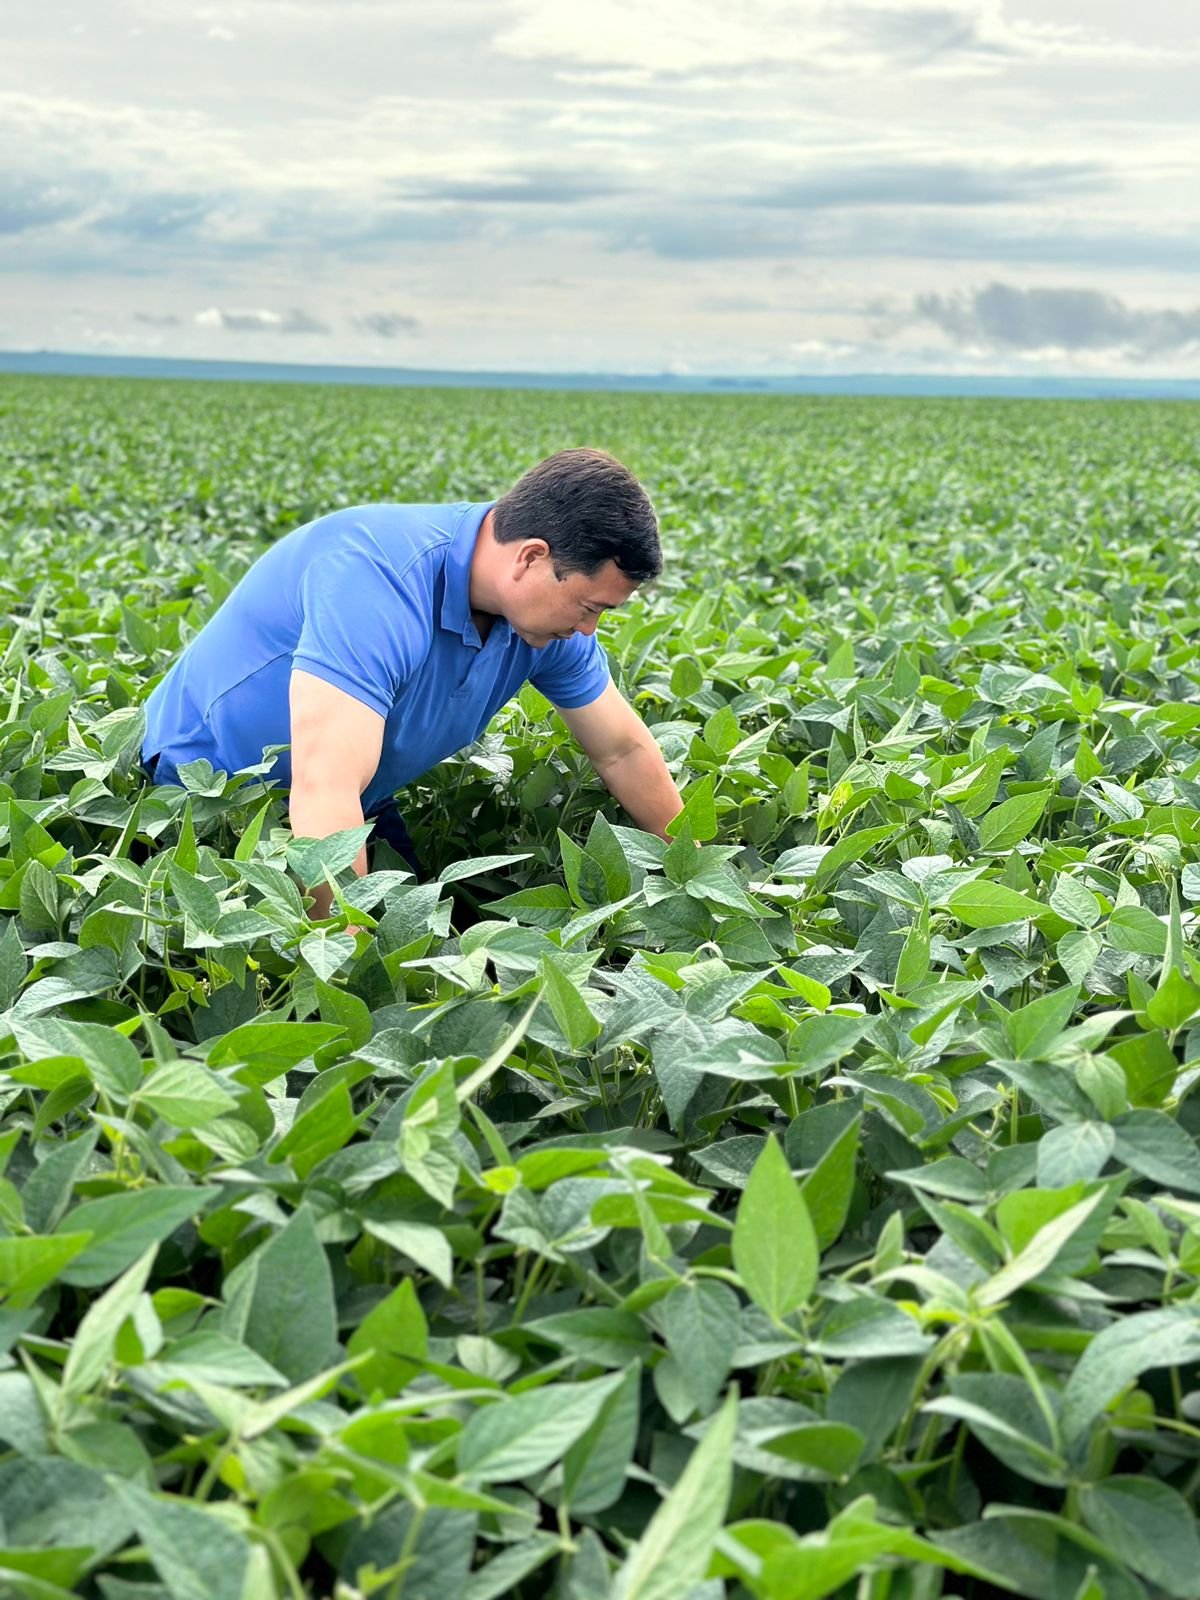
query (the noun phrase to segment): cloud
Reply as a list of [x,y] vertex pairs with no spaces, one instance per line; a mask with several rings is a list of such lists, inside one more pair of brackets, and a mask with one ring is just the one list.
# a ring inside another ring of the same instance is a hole
[[714,202],[708,205],[673,205],[612,220],[603,242],[613,252],[642,251],[672,261],[772,260],[799,261],[953,260],[986,263],[1020,263],[1095,267],[1098,261],[1111,271],[1153,269],[1189,272],[1200,270],[1200,233],[1184,228],[1171,232],[1157,231],[1138,221],[1121,230],[1117,216],[1103,229],[1074,218],[1042,222],[1030,212],[1015,220],[947,208],[917,214],[902,207],[857,210],[834,207],[790,210]]
[[[596,0],[584,9],[553,0],[461,0],[457,6],[344,0],[332,31],[321,0],[114,0],[111,19],[63,42],[61,0],[13,16],[13,84],[0,95],[0,317],[21,341],[56,346],[77,336],[62,307],[84,304],[96,332],[180,353],[387,361],[418,349],[422,365],[661,369],[681,358],[707,371],[754,371],[755,363],[911,361],[1052,368],[1058,344],[1026,349],[1018,322],[968,293],[991,283],[1079,285],[1120,297],[1112,348],[1079,343],[1075,366],[1144,368],[1140,348],[1183,349],[1175,365],[1196,364],[1191,345],[1169,345],[1200,296],[1200,192],[1196,185],[1195,18],[1163,1],[1133,8],[1108,0],[816,0]],[[1148,323],[1146,307],[1181,308]],[[1081,27],[1028,20],[1072,16]]]
[[196,313],[194,320],[198,326],[233,332],[267,332],[285,334],[311,334],[328,335],[332,331],[330,327],[301,309],[293,309],[284,314],[268,309],[243,309],[233,310],[211,307]]
[[393,186],[400,198],[482,204],[501,204],[568,205],[612,196],[622,192],[621,186],[611,181],[601,180],[584,173],[536,170],[532,171],[511,171],[491,180],[445,180],[417,185],[398,183]]
[[20,176],[0,175],[0,235],[15,235],[62,221],[78,214],[84,204],[81,195],[64,185]]
[[930,293],[917,296],[912,313],[914,320],[932,323],[956,344],[1005,352],[1028,352],[1050,349],[1069,351],[1125,351],[1141,357],[1180,351],[1200,343],[1200,305],[1189,309],[1135,309],[1116,296],[1085,288],[1020,288],[995,281],[979,291],[946,295]]
[[[513,0],[512,23],[493,40],[499,52],[526,60],[548,60],[569,71],[572,81],[581,82],[581,67],[600,82],[659,85],[690,74],[707,73],[729,79],[751,68],[787,69],[812,78],[855,78],[892,70],[965,76],[994,75],[1015,64],[1097,61],[1123,65],[1174,63],[1181,57],[1178,49],[1111,36],[1093,27],[1036,22],[1006,16],[1003,0],[867,0],[859,5],[840,0],[741,0],[733,7],[724,0],[657,0],[649,8],[639,0],[594,0],[586,7],[565,6],[561,0]],[[1194,42],[1184,59],[1197,58]]]
[[352,319],[355,327],[360,331],[390,340],[403,335],[412,335],[418,331],[420,325],[418,319],[410,315],[398,313],[376,312],[360,314]]
[[304,334],[329,335],[332,331],[330,326],[301,309],[293,309],[284,317],[279,330],[284,334]]
[[860,206],[973,206],[1035,202],[1050,193],[1093,189],[1110,186],[1112,174],[1097,162],[1033,163],[1000,167],[962,163],[891,163],[844,166],[815,172],[745,197],[746,204],[792,209],[821,209]]
[[115,234],[146,242],[165,240],[183,234],[192,234],[211,215],[219,202],[211,195],[173,191],[160,191],[117,203],[112,209],[95,218],[91,226],[101,234]]
[[779,306],[768,300],[758,297],[742,295],[710,295],[699,298],[696,303],[696,310],[719,315],[779,311]]

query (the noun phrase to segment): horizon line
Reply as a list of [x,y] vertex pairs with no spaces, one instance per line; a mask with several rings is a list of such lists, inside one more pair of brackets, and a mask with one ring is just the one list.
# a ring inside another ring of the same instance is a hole
[[65,351],[42,348],[35,350],[0,350],[0,373],[52,376],[139,376],[155,377],[154,369],[175,368],[174,376],[210,381],[267,381],[410,387],[594,388],[708,392],[740,391],[784,394],[863,385],[868,393],[911,393],[919,387],[949,395],[956,389],[980,393],[992,385],[999,394],[1023,388],[1031,398],[1054,395],[1064,398],[1096,396],[1200,399],[1200,378],[1137,377],[1061,372],[895,372],[872,370],[826,373],[627,372],[617,371],[384,366],[371,363],[291,362],[273,360]]

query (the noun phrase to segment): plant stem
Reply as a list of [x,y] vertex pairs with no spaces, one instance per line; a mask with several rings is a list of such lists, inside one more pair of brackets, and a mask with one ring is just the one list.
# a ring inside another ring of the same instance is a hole
[[515,1327],[521,1324],[526,1306],[531,1298],[545,1263],[545,1258],[538,1256],[528,1274],[522,1287],[520,1295],[516,1303],[510,1325]]

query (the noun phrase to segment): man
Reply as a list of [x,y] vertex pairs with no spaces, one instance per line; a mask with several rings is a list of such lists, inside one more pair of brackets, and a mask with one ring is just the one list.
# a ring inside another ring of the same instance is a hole
[[[443,505],[378,504],[338,510],[291,532],[258,559],[149,696],[143,760],[156,782],[173,782],[180,763],[202,757],[228,772],[258,762],[266,745],[290,744],[273,772],[289,789],[289,822],[297,837],[322,837],[376,818],[376,836],[390,839],[413,861],[393,793],[472,740],[528,679],[554,704],[609,789],[640,828],[661,834],[683,804],[656,742],[613,683],[595,632],[599,618],[662,570],[657,524],[649,499],[631,473],[603,451],[574,448],[545,459],[495,503]],[[313,888],[313,917],[329,915],[331,890],[324,883]],[[368,871],[365,846],[354,864],[359,876]]]

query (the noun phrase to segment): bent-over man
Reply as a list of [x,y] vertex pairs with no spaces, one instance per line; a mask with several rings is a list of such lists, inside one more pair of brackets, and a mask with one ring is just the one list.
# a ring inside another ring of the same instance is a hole
[[[260,556],[149,696],[142,757],[155,782],[174,782],[179,764],[203,757],[228,772],[259,762],[265,746],[289,744],[273,773],[289,790],[290,825],[298,837],[319,837],[375,819],[374,836],[388,840],[417,867],[394,793],[473,740],[527,679],[554,705],[609,789],[639,827],[661,835],[683,803],[652,735],[613,683],[595,631],[600,617],[662,571],[656,516],[644,490],[627,468],[601,450],[573,449],[548,457],[494,503],[371,504],[335,511],[287,534]],[[328,916],[332,894],[325,884],[314,887],[313,916]],[[365,846],[354,864],[359,876],[368,871]]]

